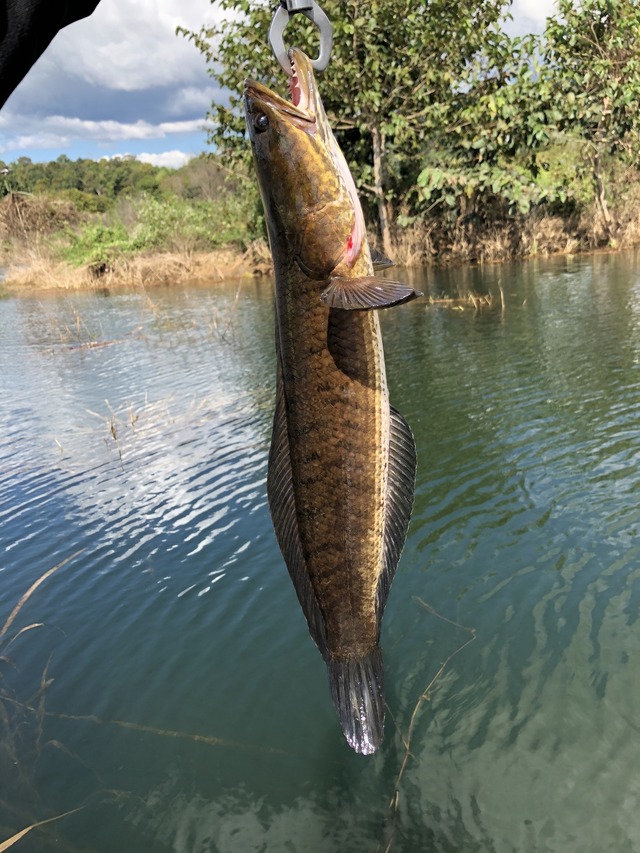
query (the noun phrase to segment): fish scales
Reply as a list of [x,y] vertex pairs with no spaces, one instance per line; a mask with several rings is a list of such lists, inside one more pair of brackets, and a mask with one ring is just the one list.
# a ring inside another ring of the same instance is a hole
[[[384,511],[389,433],[387,396],[377,316],[369,312],[346,312],[324,307],[318,297],[318,283],[291,271],[281,282],[276,299],[281,358],[288,411],[288,429],[291,458],[296,473],[294,483],[300,537],[313,587],[320,590],[319,602],[325,621],[329,654],[338,657],[364,653],[375,645],[377,634],[376,592],[383,567]],[[295,294],[296,311],[286,310]]]
[[[276,403],[267,484],[270,509],[278,541],[311,633],[327,665],[332,698],[348,742],[358,753],[373,753],[382,740],[384,714],[383,671],[379,639],[382,614],[409,524],[415,477],[415,446],[408,424],[389,404],[379,323],[374,309],[400,304],[420,295],[407,285],[375,278],[362,212],[350,172],[328,124],[309,59],[300,51],[292,50],[292,103],[251,79],[245,86],[245,111],[265,213],[275,273],[277,376]],[[375,252],[379,264],[386,267],[392,262]]]

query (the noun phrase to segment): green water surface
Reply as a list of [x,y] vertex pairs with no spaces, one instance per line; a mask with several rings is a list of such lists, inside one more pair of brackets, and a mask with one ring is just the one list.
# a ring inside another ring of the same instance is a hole
[[381,314],[391,399],[413,427],[418,450],[416,501],[408,538],[382,626],[388,707],[385,742],[373,758],[353,755],[343,738],[330,701],[324,665],[311,640],[274,538],[266,501],[266,465],[274,397],[272,284],[269,280],[129,292],[6,297],[0,301],[0,630],[29,586],[61,563],[23,603],[0,640],[0,842],[34,821],[81,809],[28,834],[14,849],[148,853],[435,851],[442,853],[623,853],[640,850],[640,624],[640,258],[629,254],[448,271],[393,271],[433,296],[490,292],[494,302],[485,308],[418,301]]

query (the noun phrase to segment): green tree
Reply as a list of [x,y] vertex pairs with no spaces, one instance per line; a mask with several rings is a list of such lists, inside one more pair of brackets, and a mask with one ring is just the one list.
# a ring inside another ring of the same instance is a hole
[[487,42],[484,51],[465,67],[455,95],[451,100],[439,130],[434,132],[432,143],[424,153],[423,168],[417,179],[417,213],[426,210],[448,220],[477,215],[484,219],[501,218],[500,213],[527,212],[532,204],[541,199],[532,178],[537,168],[536,151],[547,138],[544,113],[535,109],[536,71],[533,61],[534,39],[511,39],[500,33]]
[[558,14],[548,20],[544,35],[541,85],[545,86],[548,99],[561,111],[556,125],[560,131],[577,132],[586,144],[586,152],[593,181],[595,194],[609,240],[615,239],[616,222],[608,203],[604,162],[607,155],[626,152],[637,165],[640,149],[640,5],[636,0],[584,0],[579,4],[566,0],[559,0]]
[[198,199],[215,200],[228,190],[233,191],[234,187],[229,185],[227,171],[217,157],[211,154],[202,154],[191,159],[188,163],[177,170],[171,172],[162,180],[162,187],[184,199]]
[[[331,62],[320,83],[325,107],[362,193],[368,196],[375,210],[385,250],[390,251],[391,230],[397,204],[414,184],[421,165],[420,155],[433,137],[440,134],[470,63],[503,36],[500,27],[508,3],[502,0],[433,0],[427,3],[405,0],[322,0],[321,5],[334,25],[334,45]],[[214,124],[209,139],[224,156],[238,156],[239,149],[246,150],[241,104],[242,83],[246,76],[256,77],[274,88],[284,85],[284,75],[268,48],[267,33],[273,11],[272,5],[248,0],[220,0],[219,5],[228,15],[218,27],[192,32],[179,29],[206,56],[210,74],[220,87],[230,90],[229,102],[214,103],[208,115]],[[298,14],[284,33],[287,40],[315,55],[316,29]]]

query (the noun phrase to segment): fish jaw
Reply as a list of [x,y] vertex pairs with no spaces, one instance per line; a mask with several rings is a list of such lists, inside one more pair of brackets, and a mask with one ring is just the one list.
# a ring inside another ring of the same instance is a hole
[[[247,104],[255,103],[255,111],[263,112],[267,106],[281,113],[283,120],[287,119],[300,128],[310,133],[315,133],[315,115],[308,109],[284,98],[260,82],[249,78],[245,82],[244,86],[245,108],[245,114],[248,115]],[[250,138],[254,136],[253,129],[247,118]],[[304,103],[309,103],[307,98]]]

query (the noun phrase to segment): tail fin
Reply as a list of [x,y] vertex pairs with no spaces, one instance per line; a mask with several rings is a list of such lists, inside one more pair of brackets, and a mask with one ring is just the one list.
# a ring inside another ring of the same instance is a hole
[[379,645],[371,654],[361,659],[331,660],[327,661],[332,698],[345,736],[351,747],[357,752],[363,754],[372,754],[382,741],[384,720],[384,695],[382,654]]

